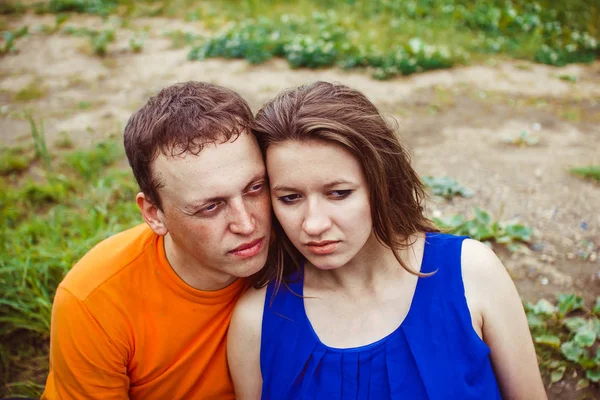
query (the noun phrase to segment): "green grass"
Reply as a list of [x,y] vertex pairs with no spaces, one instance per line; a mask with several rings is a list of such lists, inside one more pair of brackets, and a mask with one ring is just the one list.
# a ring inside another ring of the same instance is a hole
[[[0,395],[39,395],[47,369],[47,350],[34,351],[48,342],[52,299],[57,285],[76,261],[96,243],[113,234],[141,222],[141,218],[134,199],[138,189],[130,171],[117,168],[114,164],[124,156],[120,145],[113,141],[99,142],[89,149],[72,151],[63,155],[53,155],[51,168],[45,168],[43,175],[34,180],[27,177],[16,182],[5,177],[0,177],[0,285],[4,289],[0,302],[0,357],[8,386],[0,389]],[[23,363],[30,365],[36,356],[42,360],[31,368],[23,368]]]
[[600,183],[600,165],[589,165],[587,166],[579,167],[570,169],[570,172],[575,175],[585,178],[594,180]]
[[47,95],[47,91],[43,85],[37,80],[34,80],[26,86],[22,88],[14,94],[13,100],[17,102],[26,102],[41,99]]
[[0,176],[9,175],[14,173],[18,173],[24,171],[28,169],[31,161],[31,158],[26,154],[24,152],[22,148],[4,148],[0,150]]

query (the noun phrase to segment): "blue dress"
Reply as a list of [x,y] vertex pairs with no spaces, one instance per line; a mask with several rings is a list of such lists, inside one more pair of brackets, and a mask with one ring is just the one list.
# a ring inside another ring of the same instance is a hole
[[282,285],[277,295],[272,299],[274,285],[270,284],[267,289],[262,326],[260,361],[263,380],[262,399],[275,400],[293,399],[312,400],[318,399],[335,400],[357,399],[361,400],[414,399],[501,399],[489,356],[489,348],[474,331],[465,297],[461,271],[461,252],[463,237],[434,233],[427,233],[421,272],[439,271],[430,277],[419,278],[411,306],[406,318],[394,332],[371,344],[355,348],[339,349],[329,347],[320,342],[308,319],[304,308],[302,279],[288,285],[289,289]]

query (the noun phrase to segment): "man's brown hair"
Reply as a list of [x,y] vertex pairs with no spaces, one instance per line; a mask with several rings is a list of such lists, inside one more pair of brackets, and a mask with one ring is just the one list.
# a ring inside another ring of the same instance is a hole
[[233,140],[243,132],[249,132],[254,117],[246,101],[238,94],[230,89],[207,83],[190,81],[166,87],[153,97],[140,109],[131,116],[124,130],[124,144],[127,157],[141,191],[161,210],[162,205],[158,190],[162,185],[153,170],[153,163],[160,154],[173,157],[187,153],[198,155],[206,144],[221,143]]
[[[336,144],[351,152],[361,165],[369,187],[369,194],[374,234],[381,243],[392,249],[399,263],[412,274],[423,275],[410,269],[401,259],[397,250],[410,246],[407,240],[413,233],[437,231],[433,223],[423,215],[422,203],[425,197],[424,187],[419,177],[410,164],[409,154],[397,138],[394,128],[388,124],[376,108],[365,95],[344,85],[321,82],[284,91],[263,106],[256,116],[253,129],[264,155],[269,147],[287,141],[323,141]],[[254,286],[259,287],[276,280],[276,287],[290,275],[301,270],[302,256],[288,239],[277,219],[273,217],[274,240],[271,244],[267,266],[254,277]]]

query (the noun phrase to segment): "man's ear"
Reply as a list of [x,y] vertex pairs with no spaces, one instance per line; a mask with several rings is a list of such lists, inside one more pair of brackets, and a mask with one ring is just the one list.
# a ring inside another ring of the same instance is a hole
[[141,192],[137,194],[136,199],[137,204],[141,211],[143,217],[146,222],[154,232],[158,235],[163,236],[168,233],[168,229],[165,223],[164,213],[151,201],[146,197],[144,193]]

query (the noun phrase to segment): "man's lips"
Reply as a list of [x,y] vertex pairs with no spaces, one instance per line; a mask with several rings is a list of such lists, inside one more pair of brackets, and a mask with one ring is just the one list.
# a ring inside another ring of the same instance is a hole
[[229,252],[230,254],[244,258],[253,256],[257,254],[261,250],[264,238],[260,238],[241,245],[234,249]]

